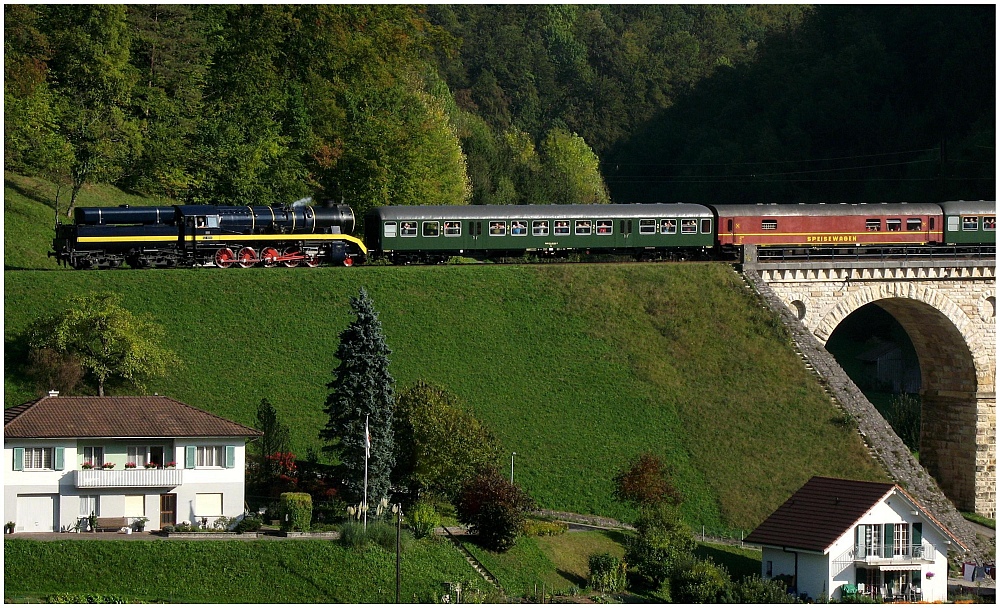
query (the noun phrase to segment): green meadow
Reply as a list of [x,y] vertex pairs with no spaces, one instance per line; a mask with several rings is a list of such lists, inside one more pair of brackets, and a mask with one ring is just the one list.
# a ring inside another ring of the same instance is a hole
[[[166,330],[166,345],[179,354],[184,364],[145,389],[250,425],[260,398],[269,398],[293,433],[293,448],[300,457],[323,447],[318,436],[340,333],[353,318],[348,300],[365,287],[376,304],[392,354],[391,370],[400,390],[421,379],[442,385],[456,394],[497,435],[508,455],[497,465],[507,471],[510,452],[516,452],[515,477],[543,508],[628,518],[633,514],[612,499],[612,475],[640,452],[656,452],[670,464],[684,497],[683,512],[693,529],[735,534],[753,528],[813,474],[883,480],[854,430],[837,423],[841,416],[792,350],[784,329],[729,265],[717,263],[481,265],[394,267],[72,271],[10,269],[31,264],[5,261],[5,407],[34,398],[43,387],[32,386],[19,366],[25,351],[23,332],[36,317],[62,308],[71,295],[105,291],[119,293],[126,308],[148,316]],[[27,230],[12,234],[9,222],[5,229],[7,249],[33,250],[47,242]],[[6,204],[28,212],[46,206],[12,188],[8,178]],[[42,253],[38,268],[56,268]]]

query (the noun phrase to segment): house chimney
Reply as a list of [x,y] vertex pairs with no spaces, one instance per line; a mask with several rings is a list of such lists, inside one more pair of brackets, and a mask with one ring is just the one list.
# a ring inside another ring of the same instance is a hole
[[53,389],[48,392],[48,396],[51,397],[56,397],[59,395],[59,391]]

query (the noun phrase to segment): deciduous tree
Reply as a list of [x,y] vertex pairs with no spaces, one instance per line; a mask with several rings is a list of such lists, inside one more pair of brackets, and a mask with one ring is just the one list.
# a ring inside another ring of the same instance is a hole
[[112,292],[73,297],[64,311],[37,320],[29,331],[28,343],[31,351],[50,350],[63,355],[71,355],[77,359],[88,377],[95,381],[99,395],[103,396],[107,385],[129,384],[143,391],[147,379],[163,376],[180,364],[179,357],[161,345],[164,330],[150,320],[134,314],[120,304],[120,297]]
[[377,502],[390,493],[390,473],[394,464],[394,446],[392,424],[394,401],[394,382],[389,370],[391,350],[386,344],[381,324],[373,303],[366,290],[362,287],[357,298],[351,297],[350,304],[356,318],[341,334],[336,357],[340,362],[328,387],[330,391],[324,410],[329,418],[319,437],[330,443],[326,449],[334,452],[341,462],[345,472],[344,485],[353,500],[363,497],[364,474],[366,463],[366,417],[370,436],[370,457],[367,462],[369,503]]
[[675,487],[669,470],[660,458],[652,453],[647,452],[642,454],[627,468],[619,471],[614,478],[615,490],[615,498],[622,501],[632,503],[636,506],[643,507],[655,506],[660,503],[666,503],[675,505],[681,503],[681,496],[679,490]]
[[499,459],[499,444],[489,431],[473,416],[464,410],[458,398],[445,389],[419,380],[415,385],[399,394],[394,415],[394,429],[397,454],[394,477],[401,484],[407,486],[414,498],[424,492],[438,493],[452,499],[456,497],[464,482],[471,478],[477,471],[497,464]]

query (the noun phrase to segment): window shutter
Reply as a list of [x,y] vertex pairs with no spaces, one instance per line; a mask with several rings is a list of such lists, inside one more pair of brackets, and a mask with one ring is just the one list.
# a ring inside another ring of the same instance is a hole
[[226,453],[225,468],[234,468],[235,464],[235,446],[226,446]]
[[24,471],[24,448],[14,448],[13,453],[13,470],[20,471]]
[[912,524],[912,544],[918,548],[922,543],[922,522],[917,522]]
[[894,528],[893,524],[884,524],[883,527],[884,532],[883,535],[883,557],[888,558],[892,557],[893,553],[893,536]]
[[64,470],[64,447],[54,447],[54,470]]
[[195,468],[196,456],[196,446],[190,445],[186,446],[185,457],[185,468],[190,469]]

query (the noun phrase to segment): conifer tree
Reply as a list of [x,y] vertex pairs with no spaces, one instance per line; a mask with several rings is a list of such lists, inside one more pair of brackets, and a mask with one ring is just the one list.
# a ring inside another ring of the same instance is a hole
[[366,290],[362,288],[357,298],[351,298],[351,306],[357,318],[340,334],[340,343],[336,355],[340,363],[334,371],[334,378],[327,386],[331,389],[324,410],[329,415],[329,421],[319,436],[332,444],[325,448],[338,456],[345,471],[344,484],[351,498],[362,498],[365,466],[365,427],[367,415],[371,446],[368,462],[368,503],[373,504],[388,496],[390,487],[390,472],[394,464],[392,422],[394,403],[394,381],[389,372],[389,357],[391,350],[387,347],[378,315]]

